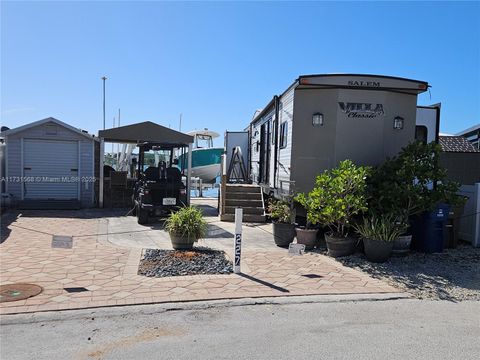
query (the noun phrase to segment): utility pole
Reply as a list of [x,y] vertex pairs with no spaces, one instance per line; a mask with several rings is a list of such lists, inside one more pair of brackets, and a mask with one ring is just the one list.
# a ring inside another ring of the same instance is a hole
[[180,113],[179,126],[179,130],[181,133],[182,123],[182,113]]
[[[117,150],[116,154],[117,160],[117,169],[116,169],[118,172],[119,168],[120,152],[120,144],[117,143]],[[120,127],[120,107],[118,110],[118,116],[117,127]]]
[[[116,157],[114,149],[114,144],[112,141],[112,154],[111,152],[112,160],[112,166],[115,170],[116,169],[115,164],[115,159]],[[115,117],[113,117],[113,128],[115,128]]]
[[103,76],[101,79],[103,80],[103,130],[105,130],[105,82],[107,78],[108,77]]

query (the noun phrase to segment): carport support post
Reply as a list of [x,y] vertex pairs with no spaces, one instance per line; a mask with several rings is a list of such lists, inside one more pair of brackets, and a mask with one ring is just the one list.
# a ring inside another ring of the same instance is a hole
[[187,205],[190,206],[191,188],[191,177],[192,157],[192,152],[193,148],[192,144],[189,144],[188,148],[187,167]]
[[477,205],[473,208],[475,217],[474,218],[473,222],[474,228],[474,236],[473,241],[472,243],[474,247],[480,247],[480,183],[476,183],[475,185],[474,183],[474,204]]
[[104,201],[104,147],[105,145],[104,138],[100,138],[99,160],[99,182],[100,180],[99,187],[99,207],[103,209]]

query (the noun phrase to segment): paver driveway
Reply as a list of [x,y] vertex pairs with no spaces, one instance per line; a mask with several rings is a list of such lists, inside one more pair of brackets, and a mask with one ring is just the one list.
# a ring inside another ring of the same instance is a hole
[[[345,267],[325,256],[309,253],[302,256],[288,256],[287,250],[278,248],[273,244],[270,225],[254,226],[244,226],[244,239],[242,251],[242,270],[245,275],[203,275],[161,278],[150,278],[137,275],[137,268],[143,247],[170,248],[170,240],[159,223],[148,226],[139,226],[133,217],[102,210],[83,210],[79,211],[30,211],[5,213],[2,217],[2,242],[0,246],[0,283],[33,283],[42,286],[45,290],[39,295],[26,300],[0,303],[1,314],[133,304],[254,297],[331,294],[389,293],[399,291],[360,272]],[[233,251],[233,224],[219,222],[215,216],[209,216],[210,234],[198,244],[224,250],[228,253]],[[72,249],[52,248],[52,235],[73,235],[73,245]],[[65,292],[66,287],[85,287],[90,291],[74,293]],[[209,214],[212,208],[203,205]],[[303,275],[318,275],[312,278]]]

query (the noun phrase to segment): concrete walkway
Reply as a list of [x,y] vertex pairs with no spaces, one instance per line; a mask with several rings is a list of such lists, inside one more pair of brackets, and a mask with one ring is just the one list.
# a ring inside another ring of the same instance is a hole
[[[301,295],[394,293],[398,290],[361,272],[345,267],[328,257],[313,253],[308,253],[302,256],[289,256],[286,250],[274,246],[270,224],[256,226],[245,224],[244,229],[242,255],[242,275],[203,275],[162,278],[149,278],[136,274],[143,248],[171,248],[169,238],[161,222],[142,226],[137,224],[135,218],[118,211],[85,210],[80,211],[25,211],[21,213],[7,213],[2,216],[2,242],[0,246],[0,283],[32,283],[42,286],[44,290],[41,294],[26,300],[0,303],[0,313],[5,314],[121,305],[237,298],[250,298]],[[212,201],[200,201],[199,205],[205,210],[209,224],[209,233],[206,238],[199,241],[198,245],[224,250],[230,255],[233,251],[233,236],[234,224],[219,222]],[[52,248],[52,235],[65,235],[73,237],[73,248]],[[84,287],[89,291],[70,293],[63,288]]]

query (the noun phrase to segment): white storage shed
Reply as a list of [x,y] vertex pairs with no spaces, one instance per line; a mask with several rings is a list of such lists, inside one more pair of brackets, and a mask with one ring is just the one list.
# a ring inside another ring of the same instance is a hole
[[16,128],[4,131],[0,134],[5,143],[5,192],[13,197],[13,200],[25,208],[67,208],[90,207],[94,206],[95,191],[94,162],[95,145],[96,139],[90,134],[51,117]]

